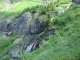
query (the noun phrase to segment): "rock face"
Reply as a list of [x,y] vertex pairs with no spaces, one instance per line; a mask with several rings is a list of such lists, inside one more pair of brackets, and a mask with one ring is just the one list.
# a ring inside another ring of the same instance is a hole
[[26,49],[29,45],[32,46],[31,43],[35,44],[32,42],[36,42],[38,37],[37,35],[44,31],[45,27],[45,23],[44,22],[45,16],[40,16],[39,18],[35,19],[32,20],[30,26],[29,33],[26,32],[23,39],[24,43],[23,44],[23,50],[27,50]]
[[45,26],[44,22],[45,16],[41,16],[37,19],[32,19],[31,13],[27,12],[25,13],[19,18],[17,20],[8,22],[8,20],[0,24],[0,30],[3,32],[12,32],[12,33],[24,35],[25,33],[27,34],[31,33],[29,34],[36,34],[42,32],[44,30]]
[[27,12],[28,13],[25,13],[18,19],[14,22],[14,33],[19,34],[25,34],[25,32],[29,32],[29,30],[32,19],[31,13]]
[[80,4],[80,0],[72,0],[73,3]]
[[[7,32],[8,35],[11,31],[13,34],[24,35],[24,37],[21,44],[20,45],[22,46],[18,46],[16,49],[9,51],[9,55],[15,60],[21,60],[17,57],[15,56],[21,53],[19,52],[23,50],[24,50],[28,49],[27,50],[29,53],[37,49],[37,47],[38,49],[41,43],[44,38],[45,37],[49,36],[49,35],[54,33],[50,31],[46,31],[44,34],[43,32],[45,29],[45,25],[44,18],[45,20],[46,16],[39,16],[38,18],[36,17],[37,15],[32,17],[32,14],[29,12],[24,13],[21,17],[20,17],[15,20],[12,20],[10,19],[0,24],[0,31],[4,32],[5,34]],[[13,44],[14,44],[18,45],[16,44],[21,40],[16,40],[16,42],[15,40]],[[30,49],[27,47],[32,47]]]
[[[29,31],[29,28],[30,28],[30,23],[32,19],[31,13],[29,13],[29,12],[25,13],[21,17],[14,21],[8,22],[8,20],[0,24],[0,31],[2,31],[2,32],[12,32],[16,34],[21,34],[24,35],[24,33]],[[8,23],[7,23],[8,22]]]
[[[43,17],[39,17],[38,19],[33,19],[35,18],[32,19],[31,13],[27,12],[25,13],[19,18],[14,21],[9,22],[7,21],[4,22],[0,24],[0,30],[3,32],[11,32],[17,34],[24,35],[26,31],[26,34],[30,33],[31,34],[35,34],[39,33],[43,31],[45,27],[44,21],[44,17],[43,19],[44,15]],[[7,24],[7,22],[8,22],[8,23]]]
[[36,20],[31,21],[30,32],[32,34],[34,34],[39,33],[43,31],[45,27],[45,24],[42,18],[43,17],[40,17]]
[[0,31],[6,31],[7,26],[7,22],[6,21],[0,24]]

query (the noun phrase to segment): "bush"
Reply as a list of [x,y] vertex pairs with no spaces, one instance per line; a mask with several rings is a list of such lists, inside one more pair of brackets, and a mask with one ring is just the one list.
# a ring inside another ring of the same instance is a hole
[[49,12],[47,14],[46,12],[47,15],[47,19],[46,17],[45,23],[47,27],[50,25],[51,13]]
[[7,55],[3,57],[2,60],[9,60],[11,57],[8,55]]

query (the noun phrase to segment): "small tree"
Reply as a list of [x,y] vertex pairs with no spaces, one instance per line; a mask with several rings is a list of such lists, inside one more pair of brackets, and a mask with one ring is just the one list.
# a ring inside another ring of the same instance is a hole
[[45,21],[46,26],[49,26],[50,25],[51,13],[49,12],[47,12],[47,17]]

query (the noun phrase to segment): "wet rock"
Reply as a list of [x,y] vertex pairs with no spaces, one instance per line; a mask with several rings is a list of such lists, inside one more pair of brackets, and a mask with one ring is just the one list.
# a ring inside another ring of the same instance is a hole
[[34,39],[36,41],[33,42],[27,47],[26,52],[29,53],[30,53],[35,50],[39,48],[40,44],[40,41],[36,40],[38,39],[38,37]]
[[37,40],[38,34],[33,34],[35,35],[31,34],[25,35],[27,34],[25,34],[23,38],[23,46],[22,50],[26,50],[29,45],[30,47],[31,43],[32,45],[34,41],[35,43],[36,38]]
[[[32,39],[30,39],[30,42],[28,42],[28,44],[25,45],[26,46],[26,51],[27,51],[27,53],[31,53],[33,51],[37,49],[42,45],[42,41],[45,40],[47,41],[50,38],[48,37],[49,35],[54,35],[54,31],[55,29],[52,30],[48,30],[45,33],[39,34],[32,38]],[[46,37],[47,37],[47,40],[46,40]],[[29,44],[29,45],[28,45]],[[25,50],[25,49],[24,50]]]

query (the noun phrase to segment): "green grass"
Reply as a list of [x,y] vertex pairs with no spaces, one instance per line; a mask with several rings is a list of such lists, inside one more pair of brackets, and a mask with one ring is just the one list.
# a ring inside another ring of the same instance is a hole
[[62,4],[67,4],[72,2],[72,0],[59,0],[59,2],[57,3]]
[[7,11],[3,12],[2,15],[5,19],[6,18],[12,16],[17,16],[23,12],[23,10],[29,8],[27,7],[31,8],[33,6],[42,5],[42,3],[30,1],[23,1],[25,2],[20,2],[19,4],[12,8]]
[[79,48],[80,44],[80,11],[79,13],[80,9],[80,6],[74,6],[76,7],[72,7],[66,11],[66,12],[62,14],[57,17],[56,18],[53,22],[53,27],[55,27],[59,29],[55,31],[55,35],[54,36],[50,36],[49,39],[49,41],[45,41],[42,43],[44,43],[41,47],[30,54],[24,53],[22,56],[23,60],[80,60],[80,46]]
[[0,2],[0,9],[5,7],[6,5],[6,3],[2,2]]
[[1,59],[4,60],[10,60],[12,58],[8,55],[6,55]]
[[34,6],[39,5],[41,5],[41,3],[28,1],[24,1],[26,2],[20,2],[20,4],[19,4],[13,8],[8,11],[11,12],[20,12],[24,10],[25,8]]
[[7,4],[3,2],[0,2],[0,11],[4,10]]
[[6,38],[2,37],[2,34],[0,34],[0,58],[5,55],[7,55],[7,52],[16,47],[16,46],[12,44],[15,40],[15,39],[19,37],[19,36],[14,35],[8,38]]

